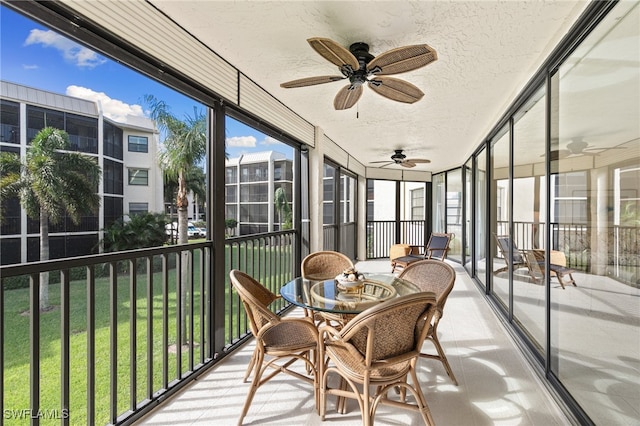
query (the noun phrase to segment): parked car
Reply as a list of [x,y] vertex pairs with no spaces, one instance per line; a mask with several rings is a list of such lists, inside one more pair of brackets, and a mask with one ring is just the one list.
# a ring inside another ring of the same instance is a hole
[[[187,234],[189,239],[194,238],[200,238],[206,236],[206,229],[204,233],[191,222],[188,222],[187,230]],[[175,238],[177,238],[178,234],[178,223],[176,222],[165,225],[165,231],[168,236]]]
[[188,238],[200,238],[202,235],[199,228],[195,227],[194,223],[188,222],[188,229],[187,227]]

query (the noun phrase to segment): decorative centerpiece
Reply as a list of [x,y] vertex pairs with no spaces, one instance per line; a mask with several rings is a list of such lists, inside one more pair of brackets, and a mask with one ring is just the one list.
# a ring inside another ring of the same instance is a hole
[[335,277],[338,285],[347,289],[358,287],[362,285],[364,281],[364,275],[358,272],[354,267],[346,268],[341,274]]

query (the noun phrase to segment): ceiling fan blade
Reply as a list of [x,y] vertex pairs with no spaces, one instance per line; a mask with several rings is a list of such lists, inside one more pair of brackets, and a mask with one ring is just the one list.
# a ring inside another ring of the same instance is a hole
[[362,94],[363,90],[362,85],[351,88],[353,87],[350,85],[346,85],[339,91],[334,99],[334,108],[337,110],[343,110],[351,108],[358,101]]
[[402,167],[411,168],[415,167],[416,165],[416,164],[410,161],[409,161],[406,160],[400,163],[399,163]]
[[334,41],[327,38],[309,38],[307,41],[315,51],[328,61],[339,67],[349,64],[354,71],[359,69],[359,63],[357,59],[350,51]]
[[431,162],[430,160],[426,159],[407,159],[406,162],[409,162],[417,164],[421,163],[426,164]]
[[599,152],[608,150],[613,149],[626,149],[626,147],[623,147],[620,146],[616,147],[591,147],[583,149],[583,153],[585,151],[599,151]]
[[[437,54],[435,50],[426,44],[401,47],[393,49],[379,55],[372,60],[367,65],[367,71],[372,72],[377,75],[388,75],[402,73],[414,70],[425,66],[437,59]],[[380,71],[375,71],[376,66],[380,68]]]
[[403,80],[390,77],[380,77],[376,76],[375,79],[369,81],[369,87],[378,94],[392,100],[405,103],[413,103],[421,99],[425,94],[416,86]]
[[385,161],[377,161],[369,162],[369,164],[384,163],[393,163],[393,161],[383,160]]
[[328,83],[336,81],[342,80],[346,77],[338,76],[318,76],[316,77],[311,77],[299,79],[287,82],[280,84],[281,87],[286,88],[295,88],[308,86],[321,84]]

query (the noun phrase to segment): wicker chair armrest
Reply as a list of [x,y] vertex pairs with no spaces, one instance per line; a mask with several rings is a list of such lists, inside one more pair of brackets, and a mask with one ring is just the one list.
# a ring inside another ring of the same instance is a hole
[[324,341],[325,336],[331,339],[332,340],[341,340],[342,336],[340,331],[334,327],[330,325],[323,325],[318,328],[318,329],[321,341]]

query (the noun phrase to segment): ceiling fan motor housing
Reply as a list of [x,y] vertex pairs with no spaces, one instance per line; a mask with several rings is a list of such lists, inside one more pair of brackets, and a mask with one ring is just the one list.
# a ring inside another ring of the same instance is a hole
[[407,156],[402,153],[402,150],[395,150],[395,152],[391,157],[391,158],[394,162],[399,163],[403,161],[406,157]]
[[349,49],[352,54],[357,58],[360,64],[361,69],[373,59],[375,59],[373,55],[369,53],[369,44],[362,42],[357,42],[350,45]]
[[357,42],[350,45],[349,50],[358,61],[359,65],[359,69],[358,69],[346,74],[351,84],[351,90],[366,83],[369,73],[366,69],[367,64],[375,57],[369,53],[369,44],[362,42]]

